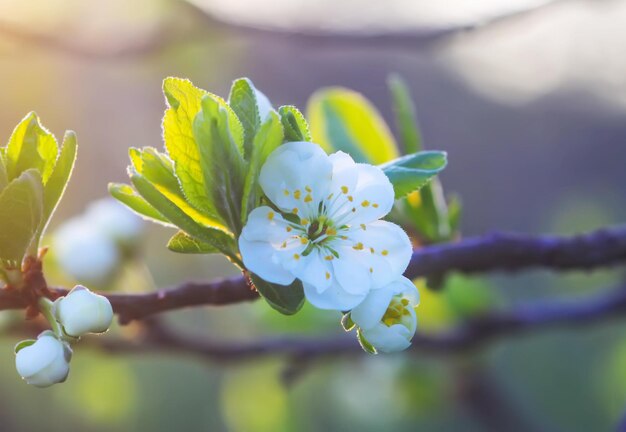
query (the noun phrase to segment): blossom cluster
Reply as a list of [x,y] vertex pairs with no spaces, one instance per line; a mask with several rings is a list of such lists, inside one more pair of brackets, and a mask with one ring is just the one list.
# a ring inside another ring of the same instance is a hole
[[382,220],[392,209],[394,202],[394,187],[380,168],[367,164],[357,163],[347,154],[340,151],[328,156],[319,145],[309,142],[289,142],[277,148],[267,159],[260,172],[259,183],[268,200],[267,204],[256,208],[251,212],[239,238],[239,247],[244,264],[249,271],[272,284],[289,285],[297,279],[302,283],[306,299],[317,308],[350,312],[349,318],[357,326],[360,342],[381,351],[395,351],[407,348],[416,329],[415,307],[418,303],[418,293],[412,282],[402,276],[411,258],[412,248],[409,237],[397,224]]
[[92,292],[79,284],[65,296],[58,299],[53,303],[44,298],[40,302],[40,308],[49,321],[53,329],[42,332],[36,340],[26,340],[16,344],[16,368],[21,377],[29,384],[39,387],[47,387],[57,383],[64,382],[69,373],[69,365],[72,355],[71,343],[77,341],[80,337],[90,333],[105,333],[112,323],[113,311],[110,303],[107,298]]

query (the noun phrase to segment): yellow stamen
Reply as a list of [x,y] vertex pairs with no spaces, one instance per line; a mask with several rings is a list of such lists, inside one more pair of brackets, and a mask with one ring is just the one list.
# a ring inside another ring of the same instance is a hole
[[329,236],[333,236],[337,234],[337,233],[336,229],[332,228],[327,228],[326,233]]
[[291,232],[292,230],[293,229],[289,226],[287,226],[286,229],[287,232]]
[[366,228],[366,225],[364,224],[360,224],[361,230],[362,228],[365,232]]
[[371,203],[367,200],[364,200],[361,204],[362,207],[368,207],[370,204]]
[[353,246],[353,249],[358,250],[363,250],[364,247],[362,243],[361,242],[357,243],[357,244]]
[[302,218],[300,222],[303,225],[308,225],[310,221],[308,219],[304,218]]
[[290,193],[286,188],[284,191],[284,195],[287,196],[291,195],[290,194]]
[[281,249],[282,247],[283,249],[287,247],[287,244],[285,240],[281,245]]
[[331,278],[329,277],[331,276],[329,272],[325,272],[327,273],[325,275],[327,280]]
[[389,252],[387,251],[389,250],[384,250],[380,253],[384,256],[387,256]]
[[306,185],[305,190],[310,193],[312,192],[312,189],[308,186],[307,187]]
[[296,253],[296,254],[293,255],[293,257],[295,260],[299,260],[300,259],[300,255]]
[[299,208],[293,208],[292,213],[296,215],[297,215],[299,210],[297,209]]
[[268,220],[272,221],[275,215],[275,213],[271,211],[269,211],[267,216]]
[[347,186],[341,186],[341,189],[342,193],[347,194],[349,189],[348,188]]
[[307,203],[312,201],[312,198],[310,194],[307,194],[304,199],[304,202]]
[[347,197],[350,202],[353,202],[353,196],[350,195]]
[[377,208],[380,206],[376,203],[375,203],[373,204],[372,205],[373,208]]
[[303,245],[308,243],[308,239],[304,238],[306,237],[301,237],[300,240],[301,244],[303,244]]
[[293,194],[294,198],[296,199],[300,199],[301,195],[301,191],[299,190],[295,190]]
[[330,261],[332,261],[334,258],[334,256],[330,255],[329,256],[325,256],[325,260]]
[[375,249],[372,247],[370,247],[370,251],[373,255],[375,253]]

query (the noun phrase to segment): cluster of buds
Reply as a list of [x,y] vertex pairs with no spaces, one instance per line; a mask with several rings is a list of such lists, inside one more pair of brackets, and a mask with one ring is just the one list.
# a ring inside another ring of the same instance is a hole
[[24,340],[16,345],[16,368],[21,377],[29,384],[39,387],[47,387],[57,383],[64,382],[69,373],[69,365],[72,355],[71,344],[77,341],[80,337],[90,333],[105,333],[112,323],[113,311],[110,303],[106,297],[94,293],[83,286],[78,285],[64,297],[59,298],[54,302],[44,299],[40,299],[40,308],[43,314],[49,321],[53,330],[47,330],[41,333],[36,340]]

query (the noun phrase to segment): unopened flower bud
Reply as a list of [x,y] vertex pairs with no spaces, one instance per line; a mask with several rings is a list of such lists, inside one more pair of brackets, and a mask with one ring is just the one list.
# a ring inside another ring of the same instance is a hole
[[57,383],[64,382],[69,373],[69,364],[72,352],[68,344],[60,340],[50,331],[45,331],[39,335],[38,339],[30,344],[27,344],[31,341],[24,341],[17,345],[16,350],[16,367],[19,374],[27,383],[39,387],[47,387]]
[[82,286],[78,285],[65,296],[57,300],[55,304],[55,314],[57,319],[62,326],[67,334],[74,337],[79,337],[87,333],[101,333],[106,332],[112,323],[113,315],[112,306],[106,297],[94,293]]
[[412,282],[403,276],[399,279],[382,288],[371,291],[362,303],[351,311],[350,318],[360,329],[362,337],[378,351],[385,352],[401,351],[409,347],[416,330],[417,324],[415,309],[419,303],[418,291]]

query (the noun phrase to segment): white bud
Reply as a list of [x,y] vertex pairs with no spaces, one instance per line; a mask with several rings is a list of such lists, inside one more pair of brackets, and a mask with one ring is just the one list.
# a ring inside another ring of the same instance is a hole
[[106,198],[94,202],[89,205],[85,214],[86,219],[99,231],[114,241],[124,244],[131,244],[137,240],[143,232],[144,226],[143,220],[123,205],[115,200],[110,198]]
[[370,291],[365,300],[351,311],[351,319],[361,330],[362,335],[377,351],[386,352],[400,351],[409,347],[416,330],[417,324],[415,309],[419,303],[419,297],[417,289],[411,281],[403,276],[399,279],[382,288]]
[[55,316],[64,329],[67,334],[74,337],[79,337],[88,333],[102,333],[107,331],[111,324],[113,319],[113,311],[109,300],[105,297],[94,293],[82,286],[78,285],[73,289],[66,296],[59,299],[55,302]]
[[60,340],[50,331],[45,331],[39,335],[38,339],[33,343],[20,349],[16,354],[16,368],[20,376],[29,384],[39,387],[47,387],[57,383],[64,382],[69,373],[69,364],[72,352],[68,344]]
[[120,256],[115,242],[98,230],[90,221],[83,217],[77,217],[69,220],[59,227],[55,233],[53,241],[53,250],[60,266],[64,271],[82,283],[99,286],[106,285],[119,264]]

